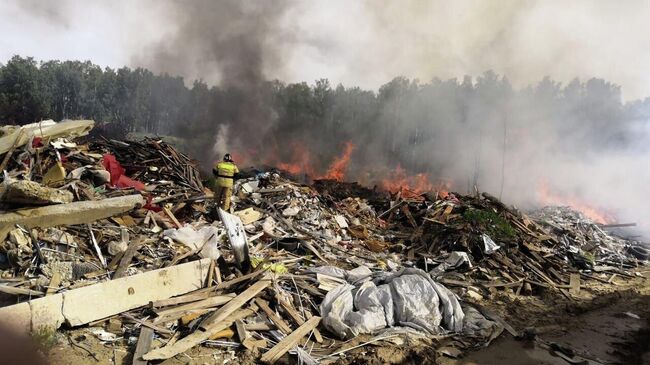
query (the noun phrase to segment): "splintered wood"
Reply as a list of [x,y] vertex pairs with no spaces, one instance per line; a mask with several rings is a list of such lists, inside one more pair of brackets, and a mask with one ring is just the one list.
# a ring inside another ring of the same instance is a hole
[[143,356],[144,360],[156,360],[167,359],[191,348],[208,339],[214,334],[231,326],[236,320],[245,318],[252,314],[253,310],[240,310],[240,308],[271,284],[271,280],[267,277],[260,280],[249,287],[211,315],[201,325],[202,331],[195,331],[186,337],[179,340],[172,345],[153,350]]
[[290,334],[272,348],[261,357],[262,362],[271,364],[275,362],[283,355],[297,345],[301,339],[316,327],[320,321],[321,317],[312,317],[297,329]]

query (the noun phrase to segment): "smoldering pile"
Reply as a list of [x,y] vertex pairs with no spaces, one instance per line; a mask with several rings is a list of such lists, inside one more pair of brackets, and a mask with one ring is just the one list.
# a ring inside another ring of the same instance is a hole
[[[469,196],[444,192],[420,194],[403,189],[391,195],[350,183],[319,181],[312,186],[287,179],[273,171],[259,171],[236,183],[230,213],[215,208],[190,159],[160,140],[126,141],[73,139],[93,127],[90,121],[70,121],[15,129],[0,139],[0,151],[6,151],[3,203],[6,210],[0,217],[0,231],[7,235],[0,252],[3,266],[0,289],[6,301],[22,303],[0,308],[2,321],[26,332],[58,328],[63,322],[73,327],[89,324],[92,335],[115,346],[128,346],[128,337],[138,337],[135,358],[149,360],[167,359],[200,344],[221,348],[223,356],[230,347],[249,352],[266,363],[284,356],[296,356],[306,363],[331,362],[347,351],[342,340],[362,335],[375,344],[398,337],[429,344],[436,335],[436,346],[461,350],[490,343],[505,329],[518,333],[485,307],[499,291],[511,290],[515,295],[557,294],[572,301],[608,281],[611,275],[630,276],[642,260],[624,251],[616,251],[620,260],[612,262],[611,247],[634,244],[598,232],[595,227],[560,223],[566,212],[539,223],[488,194]],[[576,260],[567,245],[579,247],[594,265],[589,267]]]

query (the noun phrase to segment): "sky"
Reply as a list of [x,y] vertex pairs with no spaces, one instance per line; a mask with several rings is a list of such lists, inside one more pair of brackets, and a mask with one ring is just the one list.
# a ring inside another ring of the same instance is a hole
[[[621,85],[624,100],[640,99],[650,95],[650,73],[645,71],[650,63],[650,2],[638,0],[618,1],[581,0],[563,1],[412,1],[345,1],[341,0],[313,1],[286,0],[276,3],[285,9],[266,36],[266,42],[283,56],[265,60],[264,71],[266,77],[287,82],[310,82],[327,77],[331,83],[375,89],[396,76],[404,76],[427,81],[434,77],[444,79],[466,75],[477,76],[489,69],[504,75],[517,87],[524,87],[547,76],[565,83],[576,77],[583,79],[598,77]],[[115,68],[125,66],[148,66],[147,58],[152,46],[164,42],[179,29],[177,20],[184,9],[180,2],[144,0],[83,1],[79,0],[44,1],[26,0],[0,0],[0,62],[5,62],[14,55],[31,56],[39,60],[89,60],[97,64]],[[188,78],[201,78],[210,83],[219,83],[220,75],[189,67],[181,72]],[[244,6],[255,7],[257,3],[244,0]]]

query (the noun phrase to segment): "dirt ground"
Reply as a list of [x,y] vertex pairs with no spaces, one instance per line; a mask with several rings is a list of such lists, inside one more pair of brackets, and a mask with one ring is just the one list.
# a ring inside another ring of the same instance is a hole
[[[456,359],[439,353],[436,346],[417,344],[394,344],[381,342],[351,351],[323,362],[342,364],[389,364],[496,365],[569,364],[565,360],[552,354],[549,348],[553,343],[568,347],[585,359],[604,364],[650,364],[650,269],[646,268],[633,278],[617,278],[612,285],[590,282],[587,289],[583,289],[577,298],[569,299],[557,292],[543,292],[536,296],[516,296],[510,292],[499,292],[477,303],[497,313],[516,330],[527,334],[524,339],[516,339],[506,331],[486,348],[464,350]],[[47,351],[51,364],[131,364],[135,343],[128,344],[128,339],[123,339],[111,345],[102,343],[86,328],[57,334],[57,344]],[[185,364],[253,364],[258,356],[233,349],[199,347],[161,363],[170,365]],[[345,346],[352,347],[365,339],[361,337]],[[294,363],[295,359],[284,357],[284,363]],[[78,345],[72,345],[69,340],[73,338]]]

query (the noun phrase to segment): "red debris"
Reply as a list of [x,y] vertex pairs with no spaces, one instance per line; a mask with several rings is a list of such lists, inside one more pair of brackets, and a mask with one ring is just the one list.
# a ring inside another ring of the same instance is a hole
[[106,170],[110,172],[110,184],[118,188],[134,188],[139,191],[145,190],[145,185],[138,181],[132,179],[124,175],[125,170],[113,155],[108,153],[103,155],[102,164]]

